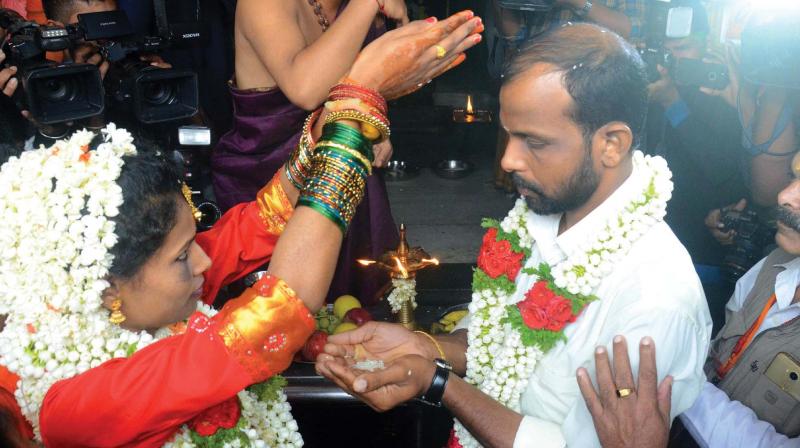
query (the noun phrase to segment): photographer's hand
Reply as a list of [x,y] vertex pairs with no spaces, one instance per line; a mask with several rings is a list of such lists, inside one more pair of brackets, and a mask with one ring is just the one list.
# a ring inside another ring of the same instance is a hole
[[85,44],[77,47],[72,53],[72,58],[75,63],[87,63],[95,65],[98,67],[100,73],[101,79],[104,79],[111,64],[99,53],[99,49],[93,45],[89,44]]
[[724,57],[714,54],[703,61],[707,62],[724,63],[727,67],[729,82],[727,86],[720,90],[713,89],[706,87],[700,87],[700,91],[705,94],[719,97],[732,107],[737,108],[737,102],[743,108],[742,112],[747,122],[753,111],[755,100],[755,92],[750,84],[740,84],[739,76],[740,56],[738,51],[732,44],[728,44],[725,49],[725,53]]
[[149,62],[151,66],[152,66],[164,69],[168,69],[173,68],[171,64],[163,60],[162,56],[155,54],[149,54],[145,55],[141,55],[140,60],[144,62]]
[[714,238],[722,245],[726,246],[733,244],[735,236],[735,231],[731,229],[726,229],[723,223],[722,218],[723,213],[732,210],[740,212],[744,210],[747,206],[747,202],[746,199],[741,199],[738,203],[727,206],[720,209],[715,209],[709,212],[709,213],[705,219],[705,224]]
[[659,80],[648,85],[648,94],[651,102],[657,103],[661,105],[666,109],[667,108],[680,99],[680,95],[671,78],[667,69],[660,65],[657,68],[661,76]]
[[[17,67],[13,66],[0,70],[0,89],[4,95],[11,97],[14,93],[18,85],[18,79],[15,77],[17,73]],[[4,52],[0,49],[0,64],[1,66],[6,57]]]

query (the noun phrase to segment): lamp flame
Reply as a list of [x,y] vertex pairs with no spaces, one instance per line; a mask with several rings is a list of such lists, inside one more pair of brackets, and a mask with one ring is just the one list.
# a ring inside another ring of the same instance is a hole
[[368,266],[377,263],[377,262],[373,260],[360,259],[356,261],[363,266]]
[[439,260],[435,258],[431,259],[427,259],[423,258],[421,262],[428,263],[438,266],[439,264]]
[[466,114],[471,115],[475,112],[474,111],[472,103],[471,95],[467,95],[467,101],[466,110]]
[[399,270],[403,278],[408,278],[408,272],[407,270],[399,258],[395,256],[396,257],[393,257],[395,260]]

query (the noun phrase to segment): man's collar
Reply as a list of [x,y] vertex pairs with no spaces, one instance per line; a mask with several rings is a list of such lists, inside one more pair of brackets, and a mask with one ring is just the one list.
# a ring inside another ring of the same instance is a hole
[[563,233],[558,235],[559,224],[562,216],[561,214],[549,215],[538,215],[532,212],[528,211],[527,227],[529,232],[535,241],[544,261],[551,265],[559,262],[567,256],[576,252],[586,240],[603,230],[608,220],[617,215],[638,193],[637,189],[641,183],[637,179],[641,174],[634,164],[631,174],[608,198],[586,216]]
[[[783,310],[792,305],[796,290],[800,282],[800,256],[786,263],[780,264],[775,264],[776,267],[782,267],[786,269],[777,275],[775,287],[776,298],[776,302],[779,310]],[[800,302],[794,305],[800,306]]]

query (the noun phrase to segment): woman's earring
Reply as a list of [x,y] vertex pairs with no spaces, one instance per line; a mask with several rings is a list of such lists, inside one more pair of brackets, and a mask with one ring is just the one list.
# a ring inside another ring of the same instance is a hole
[[119,324],[125,321],[126,319],[125,315],[121,311],[122,304],[122,300],[116,297],[112,302],[110,307],[111,309],[111,314],[108,320],[113,324]]

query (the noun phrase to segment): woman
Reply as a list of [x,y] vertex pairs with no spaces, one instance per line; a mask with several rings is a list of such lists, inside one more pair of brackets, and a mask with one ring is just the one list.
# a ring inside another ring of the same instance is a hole
[[[311,127],[286,167],[259,192],[257,200],[234,208],[210,231],[196,236],[192,211],[175,170],[158,155],[136,152],[128,133],[110,126],[97,150],[88,150],[95,136],[81,131],[69,140],[10,159],[0,171],[0,207],[7,223],[0,232],[0,313],[7,316],[0,338],[0,381],[7,393],[13,393],[21,413],[33,425],[35,437],[48,446],[222,446],[226,444],[295,446],[302,443],[275,374],[286,368],[315,326],[311,313],[321,307],[344,232],[364,191],[371,148],[369,128],[359,122],[365,117],[358,110],[341,109],[319,117],[312,133]],[[481,39],[473,34],[479,22],[467,11],[437,24],[418,22],[391,33],[370,45],[349,72],[353,83],[342,88],[370,98],[398,96],[464,60],[462,53]],[[217,313],[197,302],[210,303],[219,287],[264,261],[271,260],[269,274]],[[388,71],[384,62],[390,57],[396,63]],[[170,324],[188,319],[185,325]]]
[[[241,202],[251,201],[255,194],[286,160],[299,139],[302,123],[309,111],[319,107],[326,98],[329,90],[349,69],[364,44],[370,42],[385,31],[384,18],[403,24],[407,21],[405,0],[240,0],[236,4],[235,30],[235,82],[230,91],[234,105],[233,128],[221,138],[212,155],[212,176],[217,202],[224,211]],[[390,209],[385,184],[380,176],[372,176],[368,181],[367,194],[353,222],[353,232],[345,240],[329,297],[334,298],[342,294],[355,294],[369,302],[388,277],[378,271],[352,269],[357,258],[375,258],[388,248],[396,246],[398,237]],[[375,146],[376,166],[383,166],[391,156],[391,144],[387,141]]]

